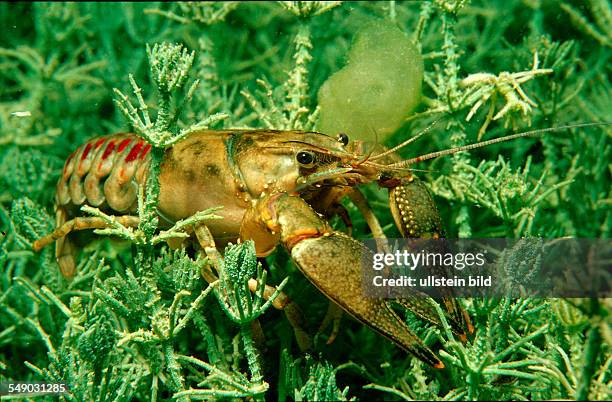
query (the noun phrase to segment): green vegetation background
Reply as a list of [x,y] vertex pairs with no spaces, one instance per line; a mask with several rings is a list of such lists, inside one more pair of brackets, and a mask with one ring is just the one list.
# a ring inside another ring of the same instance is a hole
[[[0,381],[19,380],[66,381],[73,392],[66,400],[193,400],[209,398],[287,400],[361,399],[366,400],[425,399],[611,399],[609,300],[507,299],[464,301],[478,332],[473,343],[462,345],[406,313],[406,320],[431,347],[444,347],[440,354],[449,369],[435,371],[346,316],[336,342],[325,346],[327,333],[316,336],[314,353],[306,355],[299,352],[290,327],[283,314],[270,308],[260,319],[266,339],[265,346],[254,344],[250,324],[226,319],[232,309],[206,287],[198,272],[203,261],[159,246],[148,253],[105,240],[91,243],[82,250],[77,278],[69,283],[60,277],[51,246],[37,254],[30,250],[31,241],[51,231],[54,187],[65,159],[77,145],[94,136],[130,129],[114,100],[113,87],[133,97],[128,75],[132,73],[154,115],[160,101],[150,75],[145,46],[163,42],[180,43],[197,54],[189,77],[202,80],[188,105],[183,107],[174,133],[201,121],[214,128],[246,127],[307,128],[312,125],[320,85],[343,65],[354,34],[372,18],[396,25],[418,42],[425,59],[424,99],[418,110],[388,142],[397,144],[438,117],[444,117],[432,133],[401,153],[407,157],[476,141],[480,129],[487,140],[519,129],[554,127],[571,123],[612,121],[610,102],[611,10],[606,0],[554,1],[550,0],[468,1],[439,0],[432,2],[352,2],[335,6],[286,2],[195,4],[0,3],[0,226]],[[443,158],[424,164],[422,176],[431,186],[450,237],[560,237],[609,238],[612,230],[610,129],[602,126],[567,130]],[[289,277],[285,291],[303,307],[314,333],[328,303],[294,268],[282,251],[267,259],[268,283],[277,284]],[[384,195],[374,187],[365,189],[390,236],[395,236]],[[369,235],[355,207],[347,203],[358,238]],[[542,73],[531,72],[536,52],[540,69],[553,69]],[[256,270],[238,268],[237,277]]]

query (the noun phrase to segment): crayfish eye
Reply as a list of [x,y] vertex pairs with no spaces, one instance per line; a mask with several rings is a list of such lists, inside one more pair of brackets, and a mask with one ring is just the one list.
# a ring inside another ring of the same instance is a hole
[[296,158],[297,162],[306,167],[311,167],[313,166],[315,157],[313,153],[308,151],[300,151],[296,154]]
[[349,143],[349,138],[347,134],[343,133],[339,133],[337,136],[337,140],[345,146]]

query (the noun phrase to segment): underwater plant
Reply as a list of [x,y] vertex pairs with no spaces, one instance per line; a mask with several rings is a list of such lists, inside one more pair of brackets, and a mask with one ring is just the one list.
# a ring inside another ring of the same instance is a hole
[[[71,401],[178,400],[544,400],[551,399],[600,400],[611,399],[610,299],[478,298],[461,300],[476,329],[472,340],[463,344],[450,330],[441,307],[435,305],[443,328],[432,327],[404,308],[401,317],[428,347],[436,349],[447,368],[437,371],[347,316],[334,339],[316,326],[327,317],[328,301],[300,272],[283,249],[257,261],[253,242],[227,246],[218,262],[219,281],[206,282],[201,275],[214,262],[188,248],[171,249],[166,243],[188,240],[192,226],[217,220],[220,209],[208,209],[165,228],[158,217],[159,171],[164,151],[196,129],[260,128],[280,130],[316,130],[383,142],[391,148],[429,127],[416,142],[398,150],[403,159],[521,131],[612,120],[610,104],[611,9],[605,0],[545,1],[436,0],[416,2],[335,2],[1,3],[0,84],[0,383],[41,381],[68,384],[69,390],[58,398]],[[574,127],[460,153],[414,166],[434,196],[448,237],[469,238],[571,237],[608,239],[612,231],[610,126]],[[66,160],[76,147],[96,136],[131,131],[151,145],[151,172],[137,194],[137,226],[124,225],[100,208],[84,207],[80,215],[106,221],[107,227],[79,237],[74,277],[67,279],[60,271],[51,246],[34,253],[32,243],[53,231],[55,186]],[[272,306],[282,290],[304,311],[313,340],[312,350],[301,351],[291,323]],[[370,184],[362,189],[388,237],[398,237],[384,192]],[[371,237],[366,220],[352,200],[342,202],[352,222],[353,238]],[[333,218],[332,227],[345,230],[343,219]],[[265,283],[280,290],[263,297]],[[261,284],[255,292],[247,291],[250,279]]]

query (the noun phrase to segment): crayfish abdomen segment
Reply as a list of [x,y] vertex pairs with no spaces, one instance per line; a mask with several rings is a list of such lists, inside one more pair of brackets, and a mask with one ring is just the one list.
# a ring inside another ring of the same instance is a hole
[[68,159],[65,164],[62,175],[57,185],[56,206],[61,207],[80,206],[84,204],[98,207],[105,203],[112,211],[123,212],[134,209],[137,204],[135,187],[144,182],[150,159],[150,152],[151,146],[134,134],[117,134],[93,139],[79,147]]

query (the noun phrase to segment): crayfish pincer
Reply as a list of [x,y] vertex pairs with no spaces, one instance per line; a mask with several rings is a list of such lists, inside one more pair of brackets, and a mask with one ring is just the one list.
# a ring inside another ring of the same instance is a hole
[[434,353],[421,342],[391,308],[385,300],[364,297],[361,268],[364,260],[374,260],[370,250],[354,239],[341,232],[333,231],[325,221],[307,204],[297,196],[281,194],[262,198],[258,203],[260,221],[249,225],[247,237],[276,236],[290,253],[293,260],[305,276],[325,295],[356,319],[369,326],[424,361],[437,368],[445,367]]
[[[372,259],[371,253],[364,245],[343,233],[332,229],[326,220],[338,214],[350,228],[350,218],[340,202],[346,195],[353,200],[376,237],[385,236],[375,215],[357,186],[374,181],[390,191],[390,211],[405,237],[443,237],[438,213],[427,189],[395,155],[394,150],[375,148],[365,153],[363,144],[351,140],[344,133],[336,137],[314,132],[261,130],[204,130],[193,132],[166,150],[160,165],[158,211],[160,222],[169,226],[208,208],[224,206],[218,213],[223,218],[196,225],[193,230],[199,244],[209,257],[219,258],[217,247],[238,240],[254,239],[258,257],[269,255],[278,245],[284,246],[305,276],[337,306],[429,364],[439,368],[444,366],[438,357],[417,337],[391,308],[386,300],[365,297],[361,268],[363,259]],[[146,184],[151,162],[150,145],[134,134],[117,134],[90,140],[75,150],[68,158],[58,182],[55,200],[56,230],[32,244],[35,251],[55,241],[57,260],[62,274],[69,279],[74,275],[77,250],[73,242],[74,231],[107,227],[107,222],[99,218],[79,216],[80,208],[86,205],[98,208],[125,226],[138,227],[138,189]],[[464,339],[472,329],[468,316],[452,298],[443,302],[452,329]],[[422,318],[439,325],[440,318],[426,301],[394,299]],[[304,339],[298,307],[284,293],[273,306],[284,309],[298,336]],[[212,270],[203,274],[205,280],[212,281],[219,275]]]

